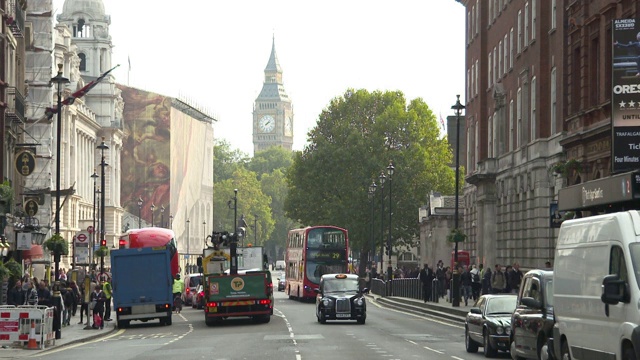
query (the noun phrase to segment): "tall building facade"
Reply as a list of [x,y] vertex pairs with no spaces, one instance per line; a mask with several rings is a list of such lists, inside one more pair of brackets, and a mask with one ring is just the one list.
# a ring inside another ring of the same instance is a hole
[[565,158],[561,141],[564,135],[565,116],[563,92],[565,64],[565,26],[563,13],[564,1],[518,0],[460,0],[466,9],[466,76],[465,111],[467,152],[464,196],[465,200],[464,229],[469,238],[460,247],[470,252],[474,262],[489,264],[505,264],[517,261],[524,267],[538,267],[553,256],[554,242],[557,231],[550,227],[549,214],[550,204],[557,200],[557,191],[564,184],[549,171],[552,166]]
[[294,124],[294,117],[292,103],[284,88],[282,77],[282,71],[276,54],[274,38],[271,53],[266,67],[264,71],[264,80],[262,89],[255,101],[253,112],[253,135],[254,153],[264,150],[272,146],[279,146],[292,151]]
[[612,117],[612,102],[613,79],[617,74],[629,81],[636,77],[637,53],[631,51],[627,56],[631,61],[614,63],[612,36],[616,19],[640,19],[640,7],[636,1],[626,0],[613,2],[604,0],[586,2],[554,0],[458,0],[466,7],[466,110],[468,155],[466,179],[464,225],[470,241],[464,244],[474,258],[486,264],[519,262],[523,267],[541,267],[547,259],[552,261],[559,224],[565,219],[640,207],[640,173],[632,166],[624,172],[614,172]]

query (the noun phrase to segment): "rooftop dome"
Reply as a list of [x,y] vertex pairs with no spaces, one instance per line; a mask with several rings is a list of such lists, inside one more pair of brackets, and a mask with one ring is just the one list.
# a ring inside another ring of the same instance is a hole
[[81,13],[88,14],[92,18],[96,19],[100,19],[104,17],[105,13],[104,5],[102,0],[65,0],[62,13],[67,16],[72,15],[76,13]]

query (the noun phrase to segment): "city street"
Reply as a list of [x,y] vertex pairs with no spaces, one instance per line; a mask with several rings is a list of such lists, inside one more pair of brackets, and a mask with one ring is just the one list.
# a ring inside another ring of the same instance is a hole
[[[181,314],[175,315],[172,326],[158,326],[157,322],[143,323],[134,322],[130,328],[115,331],[100,339],[53,349],[30,356],[51,359],[82,359],[88,356],[94,359],[252,359],[377,359],[483,359],[482,350],[476,354],[467,354],[464,348],[463,324],[389,309],[369,301],[366,325],[359,325],[355,322],[329,322],[323,325],[316,321],[313,303],[302,303],[290,299],[282,292],[276,292],[274,316],[269,324],[255,324],[247,319],[227,319],[222,325],[211,327],[205,325],[202,311],[186,307]],[[499,354],[498,358],[509,359],[508,354]]]

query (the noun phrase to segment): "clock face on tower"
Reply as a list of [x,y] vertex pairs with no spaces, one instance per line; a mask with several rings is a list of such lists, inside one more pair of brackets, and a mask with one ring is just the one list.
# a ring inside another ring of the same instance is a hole
[[292,136],[293,132],[293,120],[291,116],[287,116],[285,119],[284,130],[286,136]]
[[273,116],[269,115],[265,115],[263,116],[262,116],[259,122],[259,127],[262,132],[268,133],[273,131],[275,127],[275,120]]

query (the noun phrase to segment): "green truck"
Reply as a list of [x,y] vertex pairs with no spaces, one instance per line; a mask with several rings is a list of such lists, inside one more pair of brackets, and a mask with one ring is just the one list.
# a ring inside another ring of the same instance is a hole
[[204,274],[204,307],[205,321],[207,325],[212,325],[228,317],[251,317],[254,322],[268,323],[273,312],[273,286],[270,271],[258,270],[253,271],[247,270],[239,270],[237,274]]

